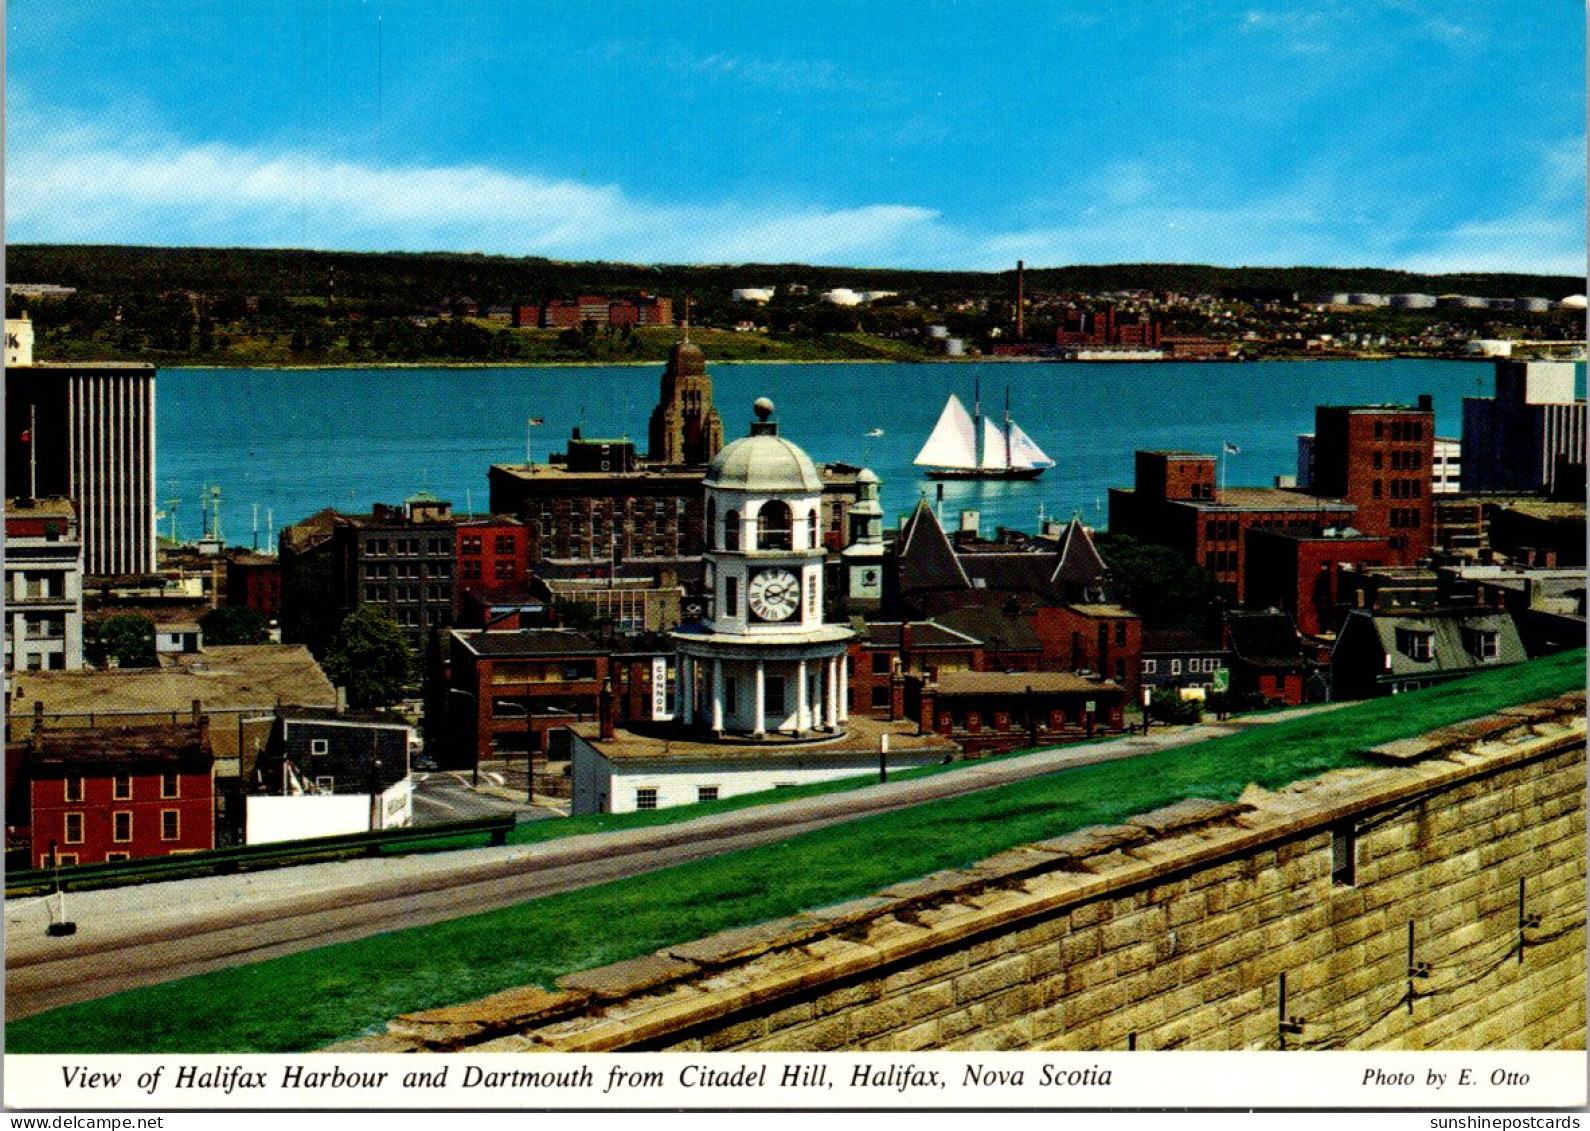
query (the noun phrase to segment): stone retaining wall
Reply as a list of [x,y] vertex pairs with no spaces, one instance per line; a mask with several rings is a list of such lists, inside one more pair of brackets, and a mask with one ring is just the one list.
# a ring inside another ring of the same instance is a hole
[[[1375,750],[1384,767],[1345,769],[1273,792],[1250,787],[1236,804],[1192,799],[1114,827],[1090,828],[886,889],[875,896],[669,948],[664,952],[564,977],[555,993],[533,987],[397,1019],[383,1035],[338,1046],[338,1051],[870,1050],[962,1049],[1583,1048],[1585,1043],[1585,729],[1583,694],[1529,705]],[[1282,976],[1289,1032],[1281,1032]]]

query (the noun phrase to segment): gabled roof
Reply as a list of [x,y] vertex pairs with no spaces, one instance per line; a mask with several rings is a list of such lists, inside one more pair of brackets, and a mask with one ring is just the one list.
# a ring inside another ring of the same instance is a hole
[[898,558],[901,589],[905,592],[952,588],[970,589],[972,584],[946,534],[926,500],[922,498],[910,518],[900,540]]
[[46,729],[31,737],[27,762],[32,766],[67,765],[71,766],[162,764],[207,769],[214,762],[206,726],[185,723],[136,726]]
[[454,630],[453,637],[477,655],[499,657],[531,657],[561,655],[601,655],[610,651],[607,647],[581,633],[567,629],[534,628],[508,631]]
[[1258,667],[1289,668],[1298,666],[1301,661],[1299,637],[1290,615],[1277,610],[1258,612],[1231,612],[1227,614],[1226,625],[1232,651],[1245,663]]
[[1108,572],[1108,568],[1095,546],[1091,537],[1077,516],[1073,516],[1061,537],[1054,569],[1050,576],[1050,581],[1057,584],[1064,583],[1087,585],[1097,584]]
[[939,614],[934,619],[940,626],[979,640],[988,649],[996,651],[1036,652],[1042,650],[1042,643],[1027,619],[1010,615],[989,606],[968,606]]
[[[1355,610],[1340,634],[1345,637],[1350,626],[1367,621],[1378,639],[1381,650],[1390,659],[1383,676],[1400,676],[1439,672],[1461,671],[1516,663],[1528,659],[1513,617],[1503,611],[1462,610],[1411,610],[1405,613],[1371,613]],[[1496,652],[1495,659],[1483,659],[1471,649],[1464,630],[1496,633]],[[1399,638],[1399,631],[1430,635],[1431,660],[1416,660],[1404,650],[1405,640]]]

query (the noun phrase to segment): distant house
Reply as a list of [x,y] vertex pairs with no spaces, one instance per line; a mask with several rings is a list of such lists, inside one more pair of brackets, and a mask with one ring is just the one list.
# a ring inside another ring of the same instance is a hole
[[403,720],[375,713],[340,713],[331,709],[285,708],[278,712],[266,748],[257,759],[246,806],[245,843],[253,844],[408,826],[412,820],[412,792],[409,777],[409,753],[413,731]]
[[1141,667],[1143,688],[1179,695],[1185,689],[1197,689],[1193,696],[1213,690],[1219,671],[1230,668],[1231,653],[1217,642],[1195,633],[1179,630],[1144,630]]
[[1520,662],[1528,658],[1513,618],[1505,612],[1491,609],[1451,609],[1372,613],[1358,610],[1347,617],[1331,656],[1331,691],[1334,699],[1361,699],[1419,689],[1486,669]]
[[1273,609],[1257,612],[1229,612],[1225,622],[1225,643],[1231,654],[1231,691],[1238,695],[1255,695],[1293,705],[1303,703],[1305,671],[1300,639],[1292,619],[1286,613]]
[[917,720],[923,734],[938,734],[971,754],[1000,753],[1037,745],[1089,738],[1098,733],[1117,733],[1124,729],[1125,689],[1113,681],[1065,672],[987,672],[955,671],[905,680],[906,715]]
[[91,864],[215,848],[215,793],[208,718],[200,717],[189,723],[100,728],[46,728],[37,723],[31,735],[11,748],[18,759],[16,786],[28,798],[28,863],[32,866]]

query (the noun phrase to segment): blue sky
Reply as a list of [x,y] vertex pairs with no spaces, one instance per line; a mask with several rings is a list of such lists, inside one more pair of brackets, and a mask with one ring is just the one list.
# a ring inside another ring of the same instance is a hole
[[1585,22],[1578,0],[1501,4],[1488,0],[1009,3],[482,3],[477,0],[156,0],[143,4],[11,0],[7,5],[6,237],[13,242],[101,242],[394,250],[439,249],[651,262],[805,262],[938,268],[1152,261],[1583,273],[1585,262]]

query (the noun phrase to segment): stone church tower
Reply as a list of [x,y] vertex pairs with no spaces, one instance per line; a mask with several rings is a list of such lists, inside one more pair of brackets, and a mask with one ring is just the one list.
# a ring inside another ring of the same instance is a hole
[[704,468],[716,455],[724,443],[722,420],[712,402],[712,379],[707,373],[705,355],[688,337],[672,350],[661,381],[661,397],[650,419],[648,459],[651,463]]

